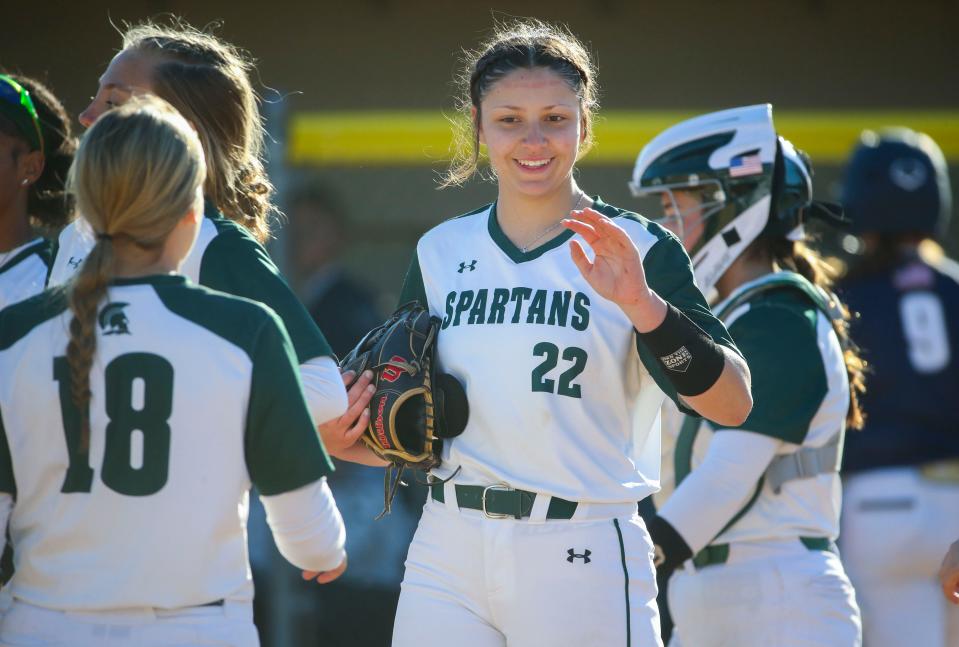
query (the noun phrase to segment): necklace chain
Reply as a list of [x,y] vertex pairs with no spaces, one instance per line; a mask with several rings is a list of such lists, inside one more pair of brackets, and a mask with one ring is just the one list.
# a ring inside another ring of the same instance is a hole
[[[522,253],[526,253],[548,234],[558,228],[562,222],[562,218],[545,229],[534,239],[521,248],[520,249]],[[575,211],[582,206],[587,195],[585,191],[581,191],[579,197],[570,211]]]

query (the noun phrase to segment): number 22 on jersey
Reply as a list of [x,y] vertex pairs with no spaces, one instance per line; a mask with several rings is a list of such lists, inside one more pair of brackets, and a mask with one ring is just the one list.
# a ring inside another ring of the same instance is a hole
[[533,355],[537,357],[544,357],[543,362],[533,369],[531,377],[533,392],[555,393],[559,395],[575,398],[581,398],[581,386],[572,382],[585,369],[587,354],[584,349],[573,346],[564,349],[562,353],[562,359],[568,362],[573,362],[571,366],[561,373],[557,389],[556,381],[545,376],[557,366],[561,350],[554,344],[549,342],[540,342],[533,347]]
[[[161,490],[168,479],[171,433],[168,420],[172,412],[173,367],[166,359],[150,353],[129,353],[117,357],[107,364],[104,374],[105,408],[109,420],[106,428],[101,480],[112,490],[128,496],[149,496]],[[80,413],[73,398],[70,366],[65,355],[53,359],[53,378],[58,382],[60,404],[69,459],[69,463],[61,492],[91,492],[94,472],[89,463],[89,442],[83,443]]]

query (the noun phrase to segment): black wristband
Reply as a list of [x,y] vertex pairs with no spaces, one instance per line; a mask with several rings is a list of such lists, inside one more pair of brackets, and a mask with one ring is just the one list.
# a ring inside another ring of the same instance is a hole
[[654,564],[658,570],[668,576],[677,567],[692,557],[692,551],[686,542],[678,532],[668,521],[657,515],[648,523],[648,529],[655,549]]
[[725,356],[720,346],[704,331],[673,305],[667,303],[667,313],[663,322],[655,329],[646,333],[638,333],[639,338],[663,366],[665,375],[681,396],[698,396],[707,390],[719,379],[725,364]]

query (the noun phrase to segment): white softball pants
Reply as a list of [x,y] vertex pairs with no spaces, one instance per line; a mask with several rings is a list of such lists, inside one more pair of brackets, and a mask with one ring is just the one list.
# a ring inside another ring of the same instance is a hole
[[393,647],[661,647],[651,541],[634,503],[599,506],[581,505],[572,520],[489,519],[480,511],[456,508],[455,497],[448,496],[445,504],[428,499],[409,552],[394,628]]
[[668,585],[669,606],[675,625],[670,647],[857,647],[861,644],[861,624],[854,591],[835,553],[808,549],[797,540],[732,543],[727,563],[707,566],[697,571],[690,561],[674,573]]
[[869,647],[954,647],[959,645],[959,608],[944,599],[937,578],[938,569],[951,543],[959,539],[959,483],[938,482],[925,479],[916,467],[878,469],[852,475],[844,480],[844,493],[841,542],[843,559],[862,607],[864,640]]

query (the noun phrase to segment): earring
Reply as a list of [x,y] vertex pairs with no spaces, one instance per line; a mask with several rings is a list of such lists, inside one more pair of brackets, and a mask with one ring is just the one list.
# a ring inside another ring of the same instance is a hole
[[23,186],[27,186],[28,184],[30,179],[29,178],[25,178],[21,181],[21,185]]

